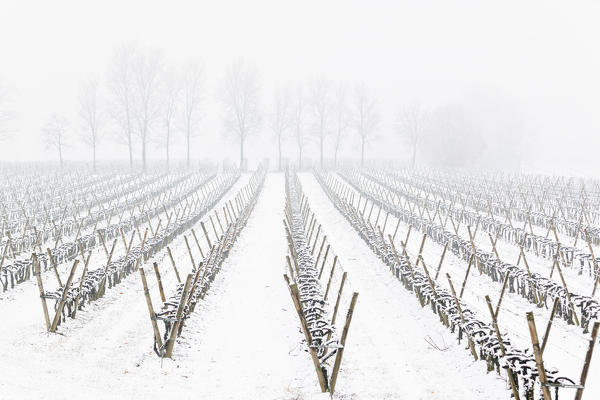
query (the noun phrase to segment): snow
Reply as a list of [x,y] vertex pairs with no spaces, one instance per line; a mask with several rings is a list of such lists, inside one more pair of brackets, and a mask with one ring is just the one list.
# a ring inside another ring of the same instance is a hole
[[[215,399],[327,399],[330,395],[320,393],[317,379],[283,275],[286,271],[287,243],[283,227],[284,177],[282,173],[269,173],[251,216],[205,298],[198,303],[175,346],[173,359],[159,359],[152,350],[153,334],[138,272],[132,274],[98,301],[88,305],[59,328],[59,334],[46,334],[35,279],[29,280],[0,295],[3,322],[0,326],[0,398],[107,399],[200,398]],[[344,400],[367,399],[509,399],[510,390],[505,378],[494,373],[486,374],[485,362],[472,360],[465,341],[457,343],[456,336],[444,327],[429,308],[421,308],[414,295],[406,290],[369,248],[326,196],[312,174],[301,173],[300,180],[311,207],[348,277],[345,292],[357,291],[359,295],[348,337],[334,399]],[[557,365],[566,352],[576,354],[577,368],[583,363],[585,341],[567,341],[577,329],[555,320],[547,353],[550,360]],[[154,308],[161,304],[151,261],[158,261],[167,298],[176,286],[176,278],[165,250],[144,265]],[[506,294],[500,316],[501,325],[513,331],[515,326],[525,329],[524,314],[531,306],[518,296]],[[500,290],[488,277],[472,274],[465,300],[471,305],[477,293],[491,290],[493,300]],[[192,269],[182,235],[170,245],[182,278]],[[600,357],[596,351],[584,397],[588,399],[598,398],[598,383],[594,379],[600,367]],[[455,280],[464,277],[464,263],[448,252],[441,273],[450,272]],[[428,240],[423,257],[430,263],[439,259],[442,247]],[[218,210],[248,181],[250,174],[244,174],[214,209]],[[414,257],[421,238],[414,231],[408,246],[410,255]],[[548,312],[535,310],[539,330],[543,329]],[[52,270],[42,274],[49,287],[56,287]],[[97,263],[104,259],[104,252],[98,248],[92,257]],[[71,263],[58,266],[62,276],[66,275]],[[530,263],[536,268],[543,262],[532,257]],[[391,219],[386,227],[388,232],[396,226]],[[406,235],[406,227],[401,225],[398,235]],[[198,223],[194,228],[198,234],[201,230]]]

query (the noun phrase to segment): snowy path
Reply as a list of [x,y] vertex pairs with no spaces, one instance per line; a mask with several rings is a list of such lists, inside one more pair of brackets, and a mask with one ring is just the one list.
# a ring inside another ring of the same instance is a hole
[[[338,387],[340,398],[373,399],[505,399],[511,396],[504,381],[494,373],[486,375],[484,362],[474,362],[465,346],[466,342],[458,344],[454,335],[439,322],[439,318],[428,309],[422,309],[413,295],[406,291],[399,281],[393,279],[387,268],[372,252],[342,215],[335,209],[313,176],[309,174],[300,174],[302,185],[311,206],[348,274],[348,279],[354,290],[360,293],[349,335]],[[426,342],[428,337],[440,347],[449,346],[446,351],[439,351]]]
[[283,399],[308,398],[318,394],[317,380],[309,357],[300,344],[302,336],[299,331],[297,317],[283,279],[286,242],[282,224],[284,199],[283,175],[279,174],[269,174],[258,202],[247,224],[204,301],[200,302],[190,320],[186,323],[181,342],[175,348],[174,361],[165,361],[164,371],[177,374],[187,385],[172,389],[186,399],[193,393],[208,399]]

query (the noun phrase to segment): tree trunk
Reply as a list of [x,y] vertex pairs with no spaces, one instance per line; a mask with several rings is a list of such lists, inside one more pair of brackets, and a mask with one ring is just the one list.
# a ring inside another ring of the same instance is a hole
[[186,135],[187,157],[186,166],[189,170],[190,164],[190,156],[191,152],[190,147],[190,138],[191,134],[189,128],[190,127],[188,127]]
[[58,149],[59,153],[60,168],[62,171],[63,167],[63,163],[62,150],[62,146],[60,142],[59,141]]
[[146,172],[146,139],[144,136],[142,139],[142,171],[145,172]]
[[337,161],[339,145],[339,139],[336,143],[334,154],[334,168],[338,167],[337,166]]
[[323,168],[323,157],[324,139],[324,134],[322,130],[321,129],[320,136],[320,167]]
[[244,171],[244,139],[243,134],[240,138],[240,170],[243,171]]
[[282,159],[281,140],[281,133],[279,133],[278,138],[278,170],[281,171],[282,163]]
[[413,145],[412,157],[411,166],[412,164],[412,169],[414,169],[416,160],[417,144],[416,140]]
[[92,141],[93,155],[93,171],[96,172],[96,144],[95,140]]
[[133,169],[133,153],[132,144],[131,133],[129,133],[128,136],[128,149],[129,153],[130,169]]
[[169,147],[170,143],[170,130],[171,129],[167,128],[166,143],[166,163],[167,171],[169,171],[170,163]]
[[361,167],[364,167],[364,158],[365,142],[365,138],[363,137],[361,141]]
[[303,169],[302,168],[302,147],[301,145],[297,146],[299,147],[299,170]]

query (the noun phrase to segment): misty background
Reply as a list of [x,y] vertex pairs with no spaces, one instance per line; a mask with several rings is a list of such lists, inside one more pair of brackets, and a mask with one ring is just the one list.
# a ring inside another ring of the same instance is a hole
[[[300,97],[307,110],[300,126],[306,141],[302,154],[308,162],[319,162],[319,130],[324,134],[324,158],[333,159],[337,141],[339,159],[361,160],[361,131],[366,134],[365,159],[393,160],[411,164],[415,142],[410,133],[418,131],[416,165],[487,168],[581,175],[593,175],[600,170],[596,161],[600,128],[600,55],[598,49],[600,5],[594,2],[518,1],[489,2],[483,1],[368,1],[289,2],[260,0],[251,2],[135,1],[80,2],[76,1],[0,1],[0,161],[58,160],[58,153],[45,133],[64,122],[64,159],[90,161],[92,152],[85,138],[90,127],[81,114],[82,95],[91,82],[97,82],[97,107],[103,118],[98,127],[98,160],[129,160],[128,147],[124,144],[114,89],[114,70],[124,49],[158,60],[156,103],[148,125],[147,159],[164,160],[164,110],[169,79],[182,81],[191,67],[201,71],[200,100],[191,140],[192,159],[239,161],[238,138],[229,125],[226,95],[227,72],[239,64],[252,73],[256,92],[256,125],[245,141],[245,158],[271,158],[271,165],[278,165],[277,132],[282,133],[282,157],[297,160],[298,150],[293,115]],[[170,152],[172,160],[186,159],[186,132],[180,99],[174,109]],[[338,142],[338,96],[340,86],[345,88],[345,124]],[[326,123],[320,126],[316,104],[321,90],[327,93]],[[367,104],[372,122],[366,129],[358,123],[359,104]],[[141,160],[140,135],[137,131],[132,154],[137,164]],[[289,115],[281,112],[281,104],[286,104]]]

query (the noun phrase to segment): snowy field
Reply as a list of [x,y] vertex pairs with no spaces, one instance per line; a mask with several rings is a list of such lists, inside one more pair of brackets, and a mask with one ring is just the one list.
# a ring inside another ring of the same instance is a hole
[[[23,174],[28,190],[3,182],[3,204],[0,306],[5,323],[0,324],[0,398],[107,399],[201,398],[214,399],[510,399],[512,390],[507,370],[511,371],[521,399],[542,394],[526,313],[532,311],[541,344],[552,313],[553,322],[543,356],[547,384],[579,384],[592,333],[600,313],[598,279],[598,266],[591,254],[600,255],[599,193],[595,182],[556,180],[510,180],[496,176],[464,177],[382,170],[353,170],[268,172],[262,167],[250,172],[206,169],[186,173],[66,175],[62,179]],[[598,349],[592,354],[583,399],[600,399],[600,357]],[[334,394],[322,392],[314,362],[320,362],[329,386],[339,354],[340,364]],[[503,346],[499,344],[485,296],[490,296]],[[325,346],[316,325],[320,319],[326,320],[323,336],[332,340]],[[576,388],[562,387],[559,398],[575,396]],[[341,304],[335,323],[331,323],[336,294]],[[299,288],[300,313],[294,304],[292,287]],[[353,313],[347,314],[353,292],[359,293]],[[449,278],[460,297],[461,311],[457,309]],[[310,352],[306,339],[307,329],[314,336]],[[141,268],[145,271],[148,298],[141,279]],[[334,282],[327,302],[319,300]],[[48,308],[48,325],[41,304]],[[53,186],[61,184],[68,196]],[[345,281],[336,280],[343,270]],[[322,276],[311,278],[321,268]]]

